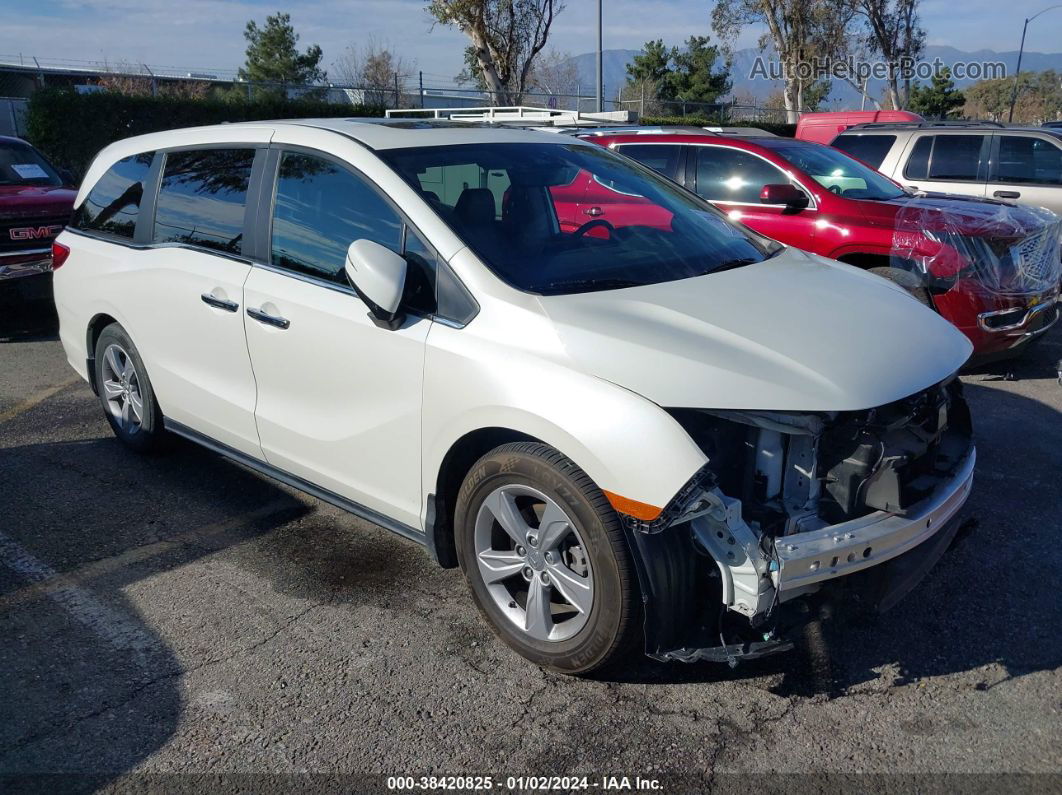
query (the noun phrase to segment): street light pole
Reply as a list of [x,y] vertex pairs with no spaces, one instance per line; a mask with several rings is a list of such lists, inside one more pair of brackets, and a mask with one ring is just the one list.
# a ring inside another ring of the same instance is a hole
[[596,63],[596,112],[603,112],[603,67],[602,44],[603,39],[602,32],[602,4],[603,0],[597,0],[597,40]]
[[1062,4],[1057,4],[1043,9],[1032,16],[1024,20],[1023,30],[1015,74],[1014,86],[1008,116],[1008,123],[1013,122],[1013,115],[1019,88],[1019,81],[1024,44],[1026,36],[1028,24],[1037,17],[1042,14],[1053,9],[1062,8]]

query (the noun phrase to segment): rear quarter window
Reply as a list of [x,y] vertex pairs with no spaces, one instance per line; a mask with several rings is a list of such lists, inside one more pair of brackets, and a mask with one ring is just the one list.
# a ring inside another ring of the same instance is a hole
[[844,134],[835,139],[832,145],[839,149],[877,169],[880,167],[896,140],[895,135]]
[[132,240],[154,154],[149,152],[124,158],[116,163],[99,179],[75,213],[71,222],[71,228],[92,232],[117,238]]

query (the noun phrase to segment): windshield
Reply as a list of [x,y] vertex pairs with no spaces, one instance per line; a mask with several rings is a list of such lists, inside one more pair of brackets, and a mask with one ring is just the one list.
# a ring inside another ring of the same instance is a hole
[[62,186],[63,181],[53,167],[33,148],[25,144],[9,141],[0,141],[0,185]]
[[758,144],[770,149],[830,191],[848,198],[880,201],[894,199],[907,194],[889,179],[839,150],[820,144],[789,140],[756,139]]
[[762,261],[781,247],[732,223],[705,202],[647,168],[600,147],[574,143],[498,143],[384,150],[378,154],[410,183],[498,276],[518,289],[546,295],[605,290],[677,280]]

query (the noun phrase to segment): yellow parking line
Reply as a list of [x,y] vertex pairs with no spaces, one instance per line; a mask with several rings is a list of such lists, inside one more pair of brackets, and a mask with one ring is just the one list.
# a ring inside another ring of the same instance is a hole
[[81,381],[81,377],[75,376],[59,384],[47,388],[19,403],[7,410],[0,413],[0,423],[5,422],[19,415],[32,408],[59,392]]
[[87,582],[156,556],[175,550],[190,543],[208,541],[292,507],[293,503],[289,501],[274,501],[260,508],[234,518],[196,528],[168,539],[133,548],[113,557],[90,562],[70,572],[42,578],[0,598],[0,612],[27,601],[77,587]]

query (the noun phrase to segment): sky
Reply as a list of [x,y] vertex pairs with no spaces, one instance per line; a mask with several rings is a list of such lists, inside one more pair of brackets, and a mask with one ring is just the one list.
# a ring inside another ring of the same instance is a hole
[[[180,67],[203,72],[235,70],[242,62],[245,43],[241,33],[248,19],[262,21],[280,8],[290,13],[302,47],[315,42],[325,50],[323,65],[328,70],[349,46],[363,46],[370,37],[389,46],[423,71],[425,86],[447,85],[461,68],[462,51],[466,41],[460,31],[433,24],[420,0],[213,0],[0,0],[5,19],[0,31],[0,58],[36,56],[42,60],[67,59]],[[963,0],[961,14],[957,15],[955,0],[922,0],[922,16],[930,44],[950,45],[963,50],[1017,50],[1024,17],[1052,4],[1049,0]],[[678,44],[692,34],[710,34],[709,16],[712,0],[604,0],[604,48],[609,49],[639,49],[646,40],[661,38],[668,44]],[[551,47],[576,55],[594,50],[596,31],[596,0],[567,0],[567,7],[554,23]],[[1025,43],[1028,51],[1052,52],[1062,47],[1062,10],[1048,12],[1032,23]],[[753,46],[760,31],[749,29],[738,42],[738,46]]]

